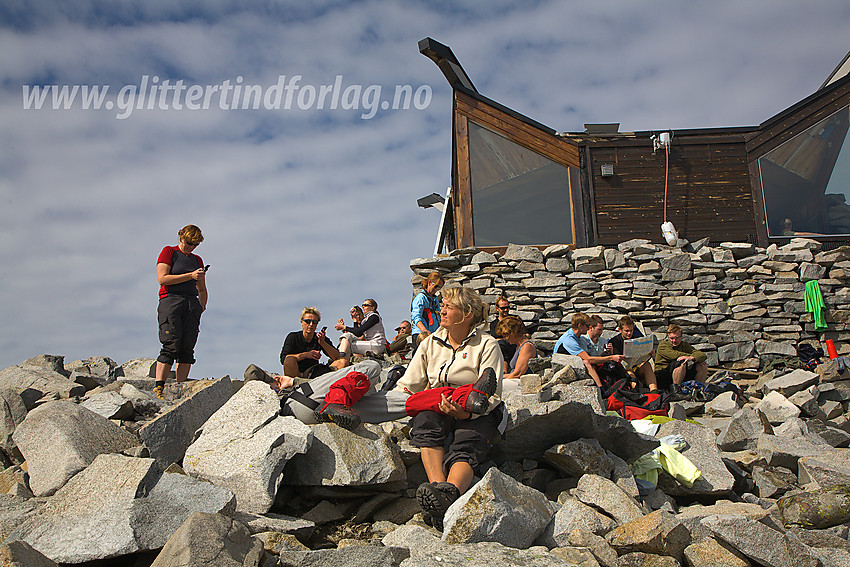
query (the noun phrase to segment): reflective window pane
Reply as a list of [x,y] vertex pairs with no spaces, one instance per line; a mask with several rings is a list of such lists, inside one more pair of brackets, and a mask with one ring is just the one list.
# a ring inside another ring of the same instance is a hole
[[758,159],[760,171],[769,236],[850,235],[850,151],[848,139],[848,107],[845,107],[807,130],[797,135]]
[[504,246],[509,243],[526,244],[573,244],[573,233],[568,168],[470,121],[469,134],[470,169],[473,198],[474,241],[476,246]]

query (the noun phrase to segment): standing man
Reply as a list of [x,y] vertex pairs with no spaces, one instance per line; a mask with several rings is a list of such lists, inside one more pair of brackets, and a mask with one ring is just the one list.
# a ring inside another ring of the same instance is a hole
[[176,359],[176,381],[181,382],[187,381],[191,365],[195,362],[194,349],[198,337],[201,314],[205,310],[208,298],[205,282],[206,269],[201,258],[192,252],[204,240],[201,231],[197,226],[189,224],[178,231],[179,245],[163,247],[156,264],[157,281],[160,285],[158,311],[159,340],[162,344],[155,371],[155,395],[164,400],[164,386]]
[[658,385],[663,388],[671,388],[675,390],[684,381],[693,379],[704,383],[708,375],[707,358],[706,354],[694,348],[688,343],[683,341],[683,332],[680,326],[676,324],[670,324],[667,331],[667,340],[661,341],[656,352],[655,369]]

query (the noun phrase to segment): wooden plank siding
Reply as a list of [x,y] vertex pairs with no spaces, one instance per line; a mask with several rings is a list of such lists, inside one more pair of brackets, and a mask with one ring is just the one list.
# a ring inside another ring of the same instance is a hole
[[[667,219],[673,223],[681,236],[692,241],[708,237],[714,242],[729,240],[747,241],[755,238],[756,232],[746,151],[743,139],[740,135],[707,137],[703,135],[698,142],[675,134],[670,151],[667,208]],[[662,241],[660,226],[664,218],[665,153],[660,149],[653,154],[651,141],[648,135],[588,143],[588,165],[592,179],[596,212],[597,244],[610,246],[634,238],[647,238],[656,242]],[[601,177],[602,164],[613,164],[614,176]]]

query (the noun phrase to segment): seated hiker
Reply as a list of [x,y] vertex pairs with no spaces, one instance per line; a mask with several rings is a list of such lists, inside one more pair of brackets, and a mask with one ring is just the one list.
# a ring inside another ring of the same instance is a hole
[[412,348],[412,326],[410,322],[406,320],[401,322],[399,326],[395,329],[397,333],[387,348],[388,354],[398,354],[402,359],[409,354]]
[[676,324],[670,324],[667,330],[667,339],[659,343],[655,358],[655,371],[658,387],[675,389],[686,380],[696,380],[704,383],[708,375],[707,357],[704,353],[694,348],[688,343],[682,340],[683,335],[682,328]]
[[604,383],[598,372],[598,366],[610,362],[618,363],[624,359],[624,355],[610,354],[612,355],[591,356],[587,350],[593,348],[588,339],[582,336],[589,330],[590,317],[583,313],[576,313],[571,320],[571,327],[557,342],[554,349],[555,353],[575,355],[581,358],[588,373],[599,388],[604,387]]
[[377,310],[377,302],[373,299],[365,299],[362,305],[363,315],[362,321],[351,326],[346,326],[341,318],[337,323],[335,329],[343,332],[340,339],[339,352],[346,361],[350,362],[352,355],[360,355],[373,354],[377,356],[383,355],[386,347],[386,336],[381,318]]
[[[456,316],[448,319],[427,343],[425,349],[417,352],[406,373],[399,380],[398,373],[403,371],[403,367],[392,368],[387,377],[388,381],[398,380],[395,389],[377,388],[382,367],[376,362],[367,360],[322,376],[284,392],[281,404],[281,415],[293,415],[305,423],[331,422],[350,430],[356,429],[361,422],[378,423],[410,416],[415,418],[421,413],[460,416],[469,421],[477,421],[474,417],[488,415],[499,402],[488,399],[498,392],[501,382],[502,358],[494,339],[480,334],[467,331],[465,340],[457,352],[459,357],[446,376],[441,374],[454,353],[443,327],[455,323]],[[443,307],[443,312],[451,315],[457,308]],[[466,290],[459,295],[466,296],[475,292]],[[447,296],[452,297],[457,293],[455,287]]]
[[302,310],[301,317],[302,330],[289,333],[284,341],[280,356],[284,371],[284,375],[291,378],[303,377],[313,367],[318,365],[323,353],[328,356],[331,362],[329,366],[335,369],[344,367],[348,364],[341,356],[338,350],[326,339],[326,328],[316,331],[321,318],[320,312],[314,307],[307,307]]
[[[504,407],[500,399],[502,390],[503,358],[496,339],[478,328],[484,317],[485,304],[477,292],[467,287],[444,288],[439,328],[421,343],[408,368],[397,384],[396,390],[412,392],[407,404],[410,414],[419,409],[411,421],[410,444],[420,448],[422,461],[428,480],[417,488],[416,496],[426,519],[441,530],[443,517],[448,507],[468,489],[478,466],[484,462],[494,439],[504,431]],[[476,399],[471,405],[468,399],[462,404],[457,394],[463,390]]]
[[513,380],[518,381],[520,377],[527,373],[530,359],[537,356],[537,350],[530,337],[521,319],[515,316],[505,316],[498,323],[496,330],[499,335],[506,338],[507,342],[513,346],[515,353],[511,359],[505,361],[505,373],[502,380]]
[[[636,328],[633,319],[626,314],[618,320],[618,326],[619,334],[613,337],[608,341],[608,345],[612,354],[624,354],[625,341],[644,336]],[[650,390],[657,390],[658,386],[656,377],[651,361],[647,360],[633,368],[627,369],[630,376],[635,379],[639,376]]]
[[[321,319],[319,311],[313,307],[306,307],[302,310],[301,317],[302,331],[296,331],[288,334],[285,338],[281,352],[280,358],[284,371],[283,375],[270,374],[253,363],[246,368],[244,376],[245,380],[261,380],[269,384],[276,390],[291,387],[302,379],[309,379],[321,373],[346,366],[346,362],[341,357],[337,349],[330,344],[326,337],[325,328],[317,332],[316,329]],[[327,355],[331,361],[331,365],[320,365],[319,361],[323,353]]]
[[582,337],[586,338],[590,348],[586,350],[590,356],[603,356],[607,353],[608,355],[607,347],[608,340],[601,338],[604,330],[604,321],[597,315],[588,316],[589,318],[587,334]]
[[507,297],[503,294],[498,297],[495,304],[496,313],[496,317],[489,325],[489,333],[493,336],[498,339],[500,348],[502,351],[503,357],[506,361],[510,361],[516,353],[516,345],[513,345],[506,340],[505,336],[500,334],[498,330],[498,326],[499,322],[509,315],[510,307],[510,303]]

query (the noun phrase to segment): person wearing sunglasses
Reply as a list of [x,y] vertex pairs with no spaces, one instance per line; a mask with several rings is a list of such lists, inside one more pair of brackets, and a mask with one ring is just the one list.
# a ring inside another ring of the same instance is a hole
[[156,269],[157,279],[160,284],[158,314],[159,339],[162,346],[156,365],[154,394],[164,400],[164,387],[173,365],[177,361],[176,374],[177,383],[187,381],[191,365],[195,362],[194,349],[198,338],[201,315],[206,307],[208,296],[205,281],[206,269],[201,258],[193,253],[204,238],[198,226],[189,224],[178,230],[179,245],[163,247],[157,260]]
[[337,322],[335,329],[343,332],[339,345],[340,354],[349,364],[352,354],[359,355],[372,354],[378,356],[382,355],[386,347],[386,335],[382,321],[377,309],[377,302],[373,299],[366,299],[361,306],[363,313],[363,320],[350,327],[345,325],[342,319]]
[[327,355],[331,361],[330,368],[341,368],[346,365],[339,352],[326,338],[326,328],[318,329],[321,318],[320,312],[314,307],[305,307],[302,311],[300,320],[302,329],[288,334],[283,344],[280,357],[285,376],[292,378],[304,377],[309,370],[318,364],[323,354]]
[[505,336],[500,335],[497,331],[498,324],[509,316],[510,308],[510,303],[506,295],[503,294],[498,297],[495,304],[496,314],[496,318],[490,322],[489,329],[489,333],[497,339],[505,361],[511,361],[516,352],[516,345],[510,343]]

